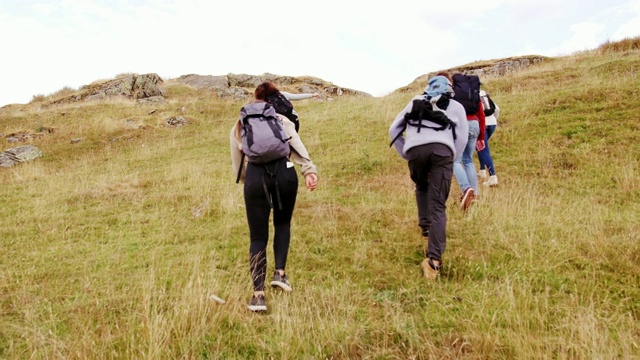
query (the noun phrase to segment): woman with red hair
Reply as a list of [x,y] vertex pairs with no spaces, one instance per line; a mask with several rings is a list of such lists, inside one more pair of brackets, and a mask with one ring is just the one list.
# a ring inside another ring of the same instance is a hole
[[[274,245],[275,270],[270,286],[287,291],[293,291],[285,271],[291,236],[290,227],[297,196],[298,179],[293,163],[299,164],[307,188],[311,191],[315,190],[318,180],[316,167],[310,159],[308,152],[295,129],[295,125],[285,116],[277,114],[288,137],[291,150],[290,156],[277,159],[265,164],[256,164],[249,162],[243,165],[242,146],[242,118],[235,122],[230,135],[230,147],[234,174],[240,173],[239,180],[243,180],[245,207],[250,235],[250,269],[252,276],[254,292],[248,307],[251,311],[266,311],[265,287],[267,263],[266,252],[269,234],[269,222],[271,211],[271,198],[278,198],[278,205],[273,207]],[[266,82],[258,85],[254,93],[254,103],[265,103],[268,95],[275,87],[272,83]]]
[[259,95],[275,108],[276,112],[286,117],[294,123],[296,132],[299,132],[299,117],[292,104],[291,101],[306,99],[313,97],[320,98],[320,93],[316,92],[311,94],[311,93],[294,94],[285,91],[281,91],[271,82],[263,82],[263,88],[259,90],[264,93]]

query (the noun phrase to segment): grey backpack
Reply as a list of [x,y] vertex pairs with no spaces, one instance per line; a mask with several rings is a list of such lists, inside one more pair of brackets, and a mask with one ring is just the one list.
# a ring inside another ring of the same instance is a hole
[[240,116],[242,124],[241,135],[243,156],[240,167],[238,179],[239,179],[244,161],[245,154],[251,163],[256,164],[265,164],[283,158],[288,157],[290,153],[289,137],[285,133],[281,120],[277,117],[275,109],[269,103],[261,102],[246,104],[240,111]]

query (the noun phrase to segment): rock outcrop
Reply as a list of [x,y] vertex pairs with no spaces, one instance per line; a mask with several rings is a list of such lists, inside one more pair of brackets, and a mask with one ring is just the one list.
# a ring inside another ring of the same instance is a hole
[[34,160],[42,155],[42,151],[38,148],[32,145],[23,145],[25,146],[20,146],[3,151],[0,155],[0,167],[10,167],[16,164]]
[[[315,77],[307,76],[294,77],[265,73],[261,75],[236,74],[218,75],[205,75],[191,74],[164,81],[160,76],[154,73],[140,75],[136,74],[125,74],[110,80],[98,81],[84,86],[71,94],[44,102],[42,106],[106,99],[112,97],[123,97],[134,100],[141,104],[151,104],[165,102],[165,96],[163,87],[174,83],[187,85],[196,89],[209,91],[215,94],[218,98],[225,99],[246,101],[252,98],[254,89],[261,83],[267,81],[274,82],[279,89],[296,93],[310,93],[319,92],[328,100],[341,96],[355,96],[372,97],[368,93],[339,86]],[[506,75],[523,69],[546,60],[546,57],[531,55],[496,60],[480,61],[445,70],[451,73],[459,72],[478,75],[482,78],[488,78]],[[418,88],[423,88],[426,81],[439,71],[435,71],[418,77],[410,84],[395,91],[400,92],[414,92]],[[12,105],[7,105],[1,109],[9,110]]]
[[151,73],[142,75],[132,74],[124,75],[111,80],[99,81],[84,86],[74,94],[53,101],[54,104],[67,103],[82,101],[100,100],[116,96],[121,96],[139,101],[152,102],[162,101],[164,98],[164,93],[160,86],[163,82],[162,78],[157,74]]
[[502,76],[510,74],[514,72],[520,71],[532,65],[537,64],[545,60],[547,58],[540,56],[525,56],[521,57],[504,59],[487,63],[483,62],[474,63],[448,70],[453,73],[458,72],[477,75],[482,78]]
[[422,89],[430,78],[441,71],[446,71],[452,74],[457,73],[461,73],[477,75],[482,79],[507,75],[524,69],[532,65],[540,63],[548,59],[546,57],[535,55],[515,57],[497,60],[484,61],[480,61],[458,67],[442,70],[434,71],[416,78],[411,84],[397,90],[400,92],[415,92],[416,87]]
[[235,74],[231,74],[219,76],[191,74],[182,76],[170,81],[191,86],[197,89],[202,89],[214,92],[218,98],[241,100],[246,100],[252,97],[254,89],[261,83],[267,81],[273,82],[279,89],[299,93],[310,93],[319,92],[326,96],[341,96],[345,95],[362,96],[370,97],[371,95],[367,93],[351,89],[341,87],[314,77],[299,77],[283,76],[266,73],[261,75]]

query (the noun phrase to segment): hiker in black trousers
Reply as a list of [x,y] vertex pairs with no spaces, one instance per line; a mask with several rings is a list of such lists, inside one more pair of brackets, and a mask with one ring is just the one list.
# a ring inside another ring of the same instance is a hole
[[462,105],[449,97],[452,91],[450,81],[443,75],[430,78],[423,94],[415,96],[396,117],[389,129],[392,144],[400,156],[408,162],[410,176],[415,184],[415,193],[418,212],[418,223],[427,247],[421,266],[425,278],[432,280],[436,279],[443,264],[442,259],[446,246],[446,202],[449,195],[455,156],[462,152],[467,142],[467,134],[468,130],[465,112]]
[[[272,207],[273,209],[274,241],[273,245],[275,262],[275,271],[270,285],[286,291],[293,291],[285,271],[291,236],[290,228],[292,216],[297,197],[298,177],[292,161],[300,166],[300,170],[305,179],[305,185],[311,192],[315,189],[318,181],[316,167],[310,159],[307,151],[295,129],[295,124],[279,113],[278,116],[288,137],[291,150],[290,156],[281,158],[265,164],[242,163],[242,123],[240,119],[232,128],[230,136],[233,174],[240,173],[239,179],[244,180],[244,193],[245,205],[250,234],[250,268],[253,282],[254,294],[248,306],[251,311],[266,311],[265,286],[267,263],[266,253],[269,233],[269,220]],[[270,88],[270,83],[262,83],[255,89],[255,102],[264,102]],[[239,172],[241,163],[244,167],[244,172]]]

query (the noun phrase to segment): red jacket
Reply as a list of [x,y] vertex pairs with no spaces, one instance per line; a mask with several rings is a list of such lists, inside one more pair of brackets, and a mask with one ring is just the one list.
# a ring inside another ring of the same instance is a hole
[[480,132],[478,139],[479,140],[485,140],[486,120],[485,121],[484,109],[482,103],[482,101],[479,101],[478,109],[477,113],[469,115],[467,115],[467,119],[468,121],[473,120],[475,120],[479,122]]

